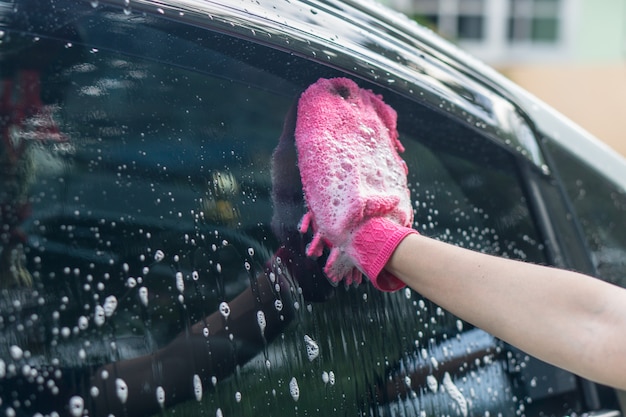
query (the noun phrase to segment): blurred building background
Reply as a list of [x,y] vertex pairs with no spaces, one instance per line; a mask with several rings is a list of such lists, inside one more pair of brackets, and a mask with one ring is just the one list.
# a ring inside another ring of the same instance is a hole
[[470,53],[494,67],[520,85],[570,118],[626,157],[626,0],[381,0],[386,4],[436,31]]

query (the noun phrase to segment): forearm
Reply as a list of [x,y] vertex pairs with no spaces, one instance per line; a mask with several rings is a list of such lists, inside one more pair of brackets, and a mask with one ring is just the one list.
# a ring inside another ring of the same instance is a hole
[[[423,236],[411,235],[402,241],[385,267],[412,288],[454,314],[541,359],[589,378],[626,389],[626,291],[596,279],[572,272],[504,259],[478,253],[433,240]],[[624,372],[614,373],[615,367],[620,367]]]

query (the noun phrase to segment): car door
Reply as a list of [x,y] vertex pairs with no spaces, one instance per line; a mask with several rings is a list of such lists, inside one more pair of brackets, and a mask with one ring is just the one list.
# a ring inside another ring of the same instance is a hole
[[474,250],[525,261],[551,264],[558,245],[546,234],[527,178],[549,190],[554,179],[476,126],[346,68],[322,65],[290,52],[289,47],[272,48],[245,38],[205,29],[157,10],[138,14],[129,9],[87,4],[67,15],[37,15],[38,31],[8,26],[3,35],[2,78],[2,254],[0,408],[9,415],[150,415],[158,413],[192,415],[460,415],[561,415],[586,409],[578,380],[573,375],[539,363],[464,322],[409,289],[383,295],[369,285],[331,287],[321,270],[325,259],[308,259],[302,253],[311,236],[298,234],[295,227],[305,210],[293,144],[293,107],[302,91],[320,77],[349,77],[377,93],[398,112],[398,127],[405,152],[415,217],[414,227],[421,233]]

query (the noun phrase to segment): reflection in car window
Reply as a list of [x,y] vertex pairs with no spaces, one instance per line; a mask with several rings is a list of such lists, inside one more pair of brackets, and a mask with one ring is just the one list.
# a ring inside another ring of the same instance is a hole
[[[50,52],[46,61],[32,67],[19,64],[38,49],[23,48],[8,58],[13,70],[3,74],[3,136],[0,204],[2,217],[0,406],[6,415],[150,415],[169,408],[186,414],[251,415],[519,415],[527,403],[515,380],[515,360],[497,340],[465,323],[409,290],[383,295],[365,284],[357,288],[330,287],[318,268],[324,263],[301,256],[308,237],[292,232],[304,207],[292,148],[276,149],[279,137],[289,137],[294,129],[290,111],[300,91],[319,77],[343,75],[293,57],[281,55],[244,42],[152,20],[132,22],[133,36],[112,36],[130,30],[122,13],[94,12],[88,25],[76,21],[81,37],[60,41],[14,33],[7,36],[16,42],[36,41]],[[534,262],[545,262],[544,249],[529,212],[511,156],[472,131],[386,91],[381,91],[398,111],[416,214],[416,226],[421,232],[471,249]],[[292,223],[286,230],[272,222],[277,210],[286,210]]]

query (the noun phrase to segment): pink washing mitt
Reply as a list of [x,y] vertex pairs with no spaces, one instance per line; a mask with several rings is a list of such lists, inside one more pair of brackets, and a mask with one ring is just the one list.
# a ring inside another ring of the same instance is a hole
[[333,283],[337,283],[343,279],[348,283],[361,283],[362,271],[378,289],[393,291],[405,285],[399,280],[382,269],[399,243],[407,234],[416,233],[411,227],[413,216],[406,176],[408,168],[398,153],[404,150],[398,139],[395,111],[383,102],[381,97],[368,90],[361,89],[350,79],[337,78],[319,80],[308,88],[299,100],[295,135],[299,167],[308,211],[303,217],[300,228],[303,233],[313,226],[314,236],[307,251],[308,256],[321,256],[325,244],[331,249],[324,271]]

